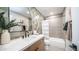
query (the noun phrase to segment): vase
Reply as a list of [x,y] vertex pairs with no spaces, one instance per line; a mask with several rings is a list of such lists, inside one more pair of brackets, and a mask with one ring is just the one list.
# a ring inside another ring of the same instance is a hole
[[34,30],[33,34],[37,35],[38,34],[36,30]]
[[10,42],[10,32],[9,34],[8,30],[3,30],[1,36],[1,44],[6,44]]

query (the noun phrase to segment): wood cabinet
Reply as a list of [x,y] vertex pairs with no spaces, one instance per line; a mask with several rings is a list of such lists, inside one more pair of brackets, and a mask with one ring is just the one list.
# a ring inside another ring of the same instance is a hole
[[0,45],[0,51],[45,51],[44,48],[44,36],[42,35],[32,35],[28,37],[23,39],[24,38],[18,38],[13,40],[12,39],[10,43],[4,45]]
[[25,51],[44,51],[45,50],[44,47],[44,39],[42,39],[38,41],[29,47],[27,49],[26,47],[22,50]]

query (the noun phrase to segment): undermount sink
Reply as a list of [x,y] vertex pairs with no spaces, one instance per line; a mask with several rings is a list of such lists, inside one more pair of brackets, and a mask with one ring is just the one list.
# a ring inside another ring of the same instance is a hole
[[36,38],[38,36],[36,35],[30,35],[29,38]]
[[28,40],[32,40],[36,38],[38,36],[36,35],[29,35],[31,36],[27,37]]

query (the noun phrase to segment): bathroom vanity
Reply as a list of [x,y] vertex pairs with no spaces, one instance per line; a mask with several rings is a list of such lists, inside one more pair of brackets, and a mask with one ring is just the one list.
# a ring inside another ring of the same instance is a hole
[[20,38],[12,40],[11,41],[10,43],[2,45],[0,45],[0,51],[44,51],[45,50],[44,47],[44,36],[42,35],[30,35],[29,37],[22,39],[24,38]]

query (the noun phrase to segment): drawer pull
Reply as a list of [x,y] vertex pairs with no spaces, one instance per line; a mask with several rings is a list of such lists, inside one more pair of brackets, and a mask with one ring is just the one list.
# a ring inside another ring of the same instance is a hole
[[38,51],[39,48],[36,48],[35,51]]

